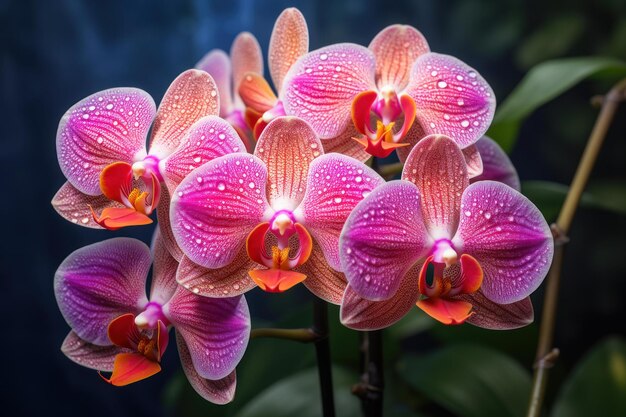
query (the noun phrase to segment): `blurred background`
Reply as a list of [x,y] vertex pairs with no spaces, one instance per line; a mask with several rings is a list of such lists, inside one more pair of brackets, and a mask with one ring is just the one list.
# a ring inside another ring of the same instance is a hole
[[[0,175],[3,193],[0,280],[2,331],[2,408],[6,415],[120,416],[238,416],[320,415],[313,347],[288,341],[253,340],[238,372],[238,391],[235,403],[224,407],[210,406],[194,393],[182,375],[174,347],[165,355],[163,372],[143,382],[121,389],[104,384],[96,373],[74,364],[58,350],[69,329],[57,308],[52,287],[54,271],[69,253],[87,244],[115,236],[134,236],[148,243],[152,227],[113,232],[88,230],[68,223],[55,213],[49,202],[64,180],[56,159],[55,136],[59,118],[75,101],[102,89],[129,85],[147,90],[158,103],[170,82],[214,47],[229,50],[232,39],[244,29],[256,35],[265,53],[275,18],[285,7],[297,6],[308,20],[311,50],[332,43],[348,41],[366,45],[377,32],[392,23],[415,25],[426,36],[433,51],[454,55],[476,68],[490,83],[501,103],[531,67],[547,59],[595,55],[626,58],[626,3],[622,0],[569,1],[527,0],[490,1],[486,0],[303,1],[219,0],[148,1],[0,0],[0,68],[2,129],[0,155]],[[552,372],[546,402],[546,415],[564,415],[563,403],[583,388],[571,382],[580,373],[592,389],[606,383],[606,371],[626,399],[626,363],[624,353],[626,213],[626,108],[622,106],[610,130],[593,175],[590,191],[574,222],[566,254],[554,344],[561,349],[561,357]],[[524,416],[538,331],[537,323],[520,330],[501,333],[466,326],[446,328],[424,318],[418,312],[385,333],[386,416]],[[615,79],[594,76],[534,112],[523,124],[510,155],[523,181],[549,181],[555,184],[525,183],[528,194],[553,222],[567,186],[572,176],[598,111],[590,105],[590,97],[606,92]],[[349,416],[358,411],[358,401],[349,394],[349,386],[358,380],[358,335],[338,325],[338,309],[330,310],[338,415]],[[248,296],[256,325],[307,326],[310,322],[309,295],[301,289],[279,296],[253,291]],[[494,406],[484,411],[458,401],[464,398]],[[537,320],[541,313],[542,288],[533,295]]]

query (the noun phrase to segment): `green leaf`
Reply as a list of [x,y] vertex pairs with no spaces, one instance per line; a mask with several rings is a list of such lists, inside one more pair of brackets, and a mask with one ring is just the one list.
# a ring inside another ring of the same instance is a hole
[[529,373],[513,360],[497,351],[474,345],[454,345],[424,356],[407,356],[398,369],[403,378],[415,389],[455,415],[462,417],[520,417],[524,415],[529,398],[531,382]]
[[[280,381],[263,391],[256,397],[249,401],[243,409],[238,413],[236,417],[318,417],[322,415],[321,400],[317,368],[313,368],[293,375]],[[338,416],[360,416],[360,405],[357,397],[351,394],[350,387],[358,380],[358,375],[346,371],[336,366],[333,370],[333,379],[336,411]]]
[[624,416],[626,409],[626,339],[615,337],[606,340],[597,345],[579,364],[563,387],[555,403],[552,414],[553,417],[586,417],[591,416],[614,417]]
[[553,60],[544,62],[532,68],[513,91],[498,108],[488,135],[494,138],[506,151],[510,151],[514,145],[519,127],[524,119],[539,107],[571,88],[586,78],[603,76],[617,79],[626,75],[626,63],[616,59],[600,57],[581,57]]

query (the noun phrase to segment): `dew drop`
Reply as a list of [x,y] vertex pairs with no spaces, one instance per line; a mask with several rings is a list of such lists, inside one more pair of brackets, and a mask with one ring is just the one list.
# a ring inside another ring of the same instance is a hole
[[465,120],[461,122],[461,126],[465,128],[469,126],[469,121]]
[[447,87],[447,83],[444,81],[439,81],[437,85],[438,85],[439,88],[445,88]]
[[217,190],[224,191],[225,189],[225,184],[220,182],[217,187],[219,189]]
[[324,61],[327,60],[328,56],[326,53],[324,53],[320,55],[320,60]]

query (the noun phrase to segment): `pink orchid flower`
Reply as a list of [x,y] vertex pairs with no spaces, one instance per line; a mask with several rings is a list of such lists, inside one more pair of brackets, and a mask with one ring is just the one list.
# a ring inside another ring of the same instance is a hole
[[307,23],[301,12],[295,8],[287,8],[279,16],[276,21],[271,35],[268,53],[268,64],[271,77],[277,93],[276,95],[269,84],[263,76],[263,72],[253,70],[245,74],[240,83],[238,91],[246,107],[246,119],[248,124],[252,129],[254,138],[258,139],[268,123],[277,117],[285,115],[281,97],[283,81],[290,68],[300,57],[308,52],[309,38]]
[[480,162],[475,164],[468,164],[468,170],[470,166],[478,167],[474,176],[470,175],[470,183],[485,180],[491,180],[501,182],[518,191],[522,189],[517,171],[508,156],[504,151],[497,143],[487,136],[483,136],[475,144],[477,150],[480,157]]
[[287,116],[270,121],[259,139],[254,155],[232,154],[218,158],[202,166],[180,183],[172,198],[171,221],[175,238],[185,255],[181,262],[177,276],[180,284],[202,296],[221,297],[244,293],[256,285],[269,292],[282,292],[301,282],[319,297],[334,303],[340,302],[346,283],[340,268],[338,239],[342,227],[352,208],[377,186],[384,182],[378,174],[360,162],[341,154],[323,154],[321,143],[309,125],[300,119]]
[[220,49],[215,49],[209,52],[196,64],[196,68],[206,71],[213,77],[218,87],[220,103],[220,116],[228,121],[237,132],[250,152],[254,147],[254,138],[245,118],[245,108],[238,91],[245,74],[249,72],[263,74],[263,58],[261,49],[256,38],[250,32],[242,32],[234,40],[230,50],[230,56]]
[[533,312],[529,296],[542,282],[551,263],[553,252],[553,241],[551,231],[541,213],[526,197],[504,184],[492,181],[478,181],[470,185],[467,169],[462,152],[453,140],[443,135],[431,135],[419,142],[409,155],[403,173],[403,180],[390,182],[376,189],[358,205],[349,217],[341,235],[340,248],[341,264],[349,284],[342,303],[341,320],[347,326],[359,329],[370,329],[386,327],[403,317],[415,304],[434,318],[446,324],[458,324],[465,321],[481,327],[500,329],[520,327],[532,322]]
[[356,44],[344,43],[327,46],[305,55],[294,64],[285,79],[283,98],[285,113],[300,117],[309,122],[321,139],[338,138],[352,142],[351,133],[359,134],[356,140],[371,156],[386,157],[396,149],[401,160],[405,159],[412,145],[428,134],[446,134],[453,138],[461,148],[470,147],[485,133],[493,117],[495,106],[495,97],[487,82],[473,69],[454,57],[431,52],[423,35],[413,27],[404,25],[393,25],[384,29],[373,39],[368,48]]
[[[177,263],[168,253],[157,234],[154,243],[154,256],[146,245],[137,240],[128,238],[115,238],[81,248],[67,257],[56,272],[54,286],[57,302],[63,316],[72,329],[63,343],[62,350],[67,357],[80,365],[103,372],[111,372],[110,377],[103,379],[115,386],[128,385],[158,373],[161,368],[160,361],[168,345],[168,328],[176,329],[176,341],[183,369],[190,383],[202,397],[212,402],[222,404],[232,401],[236,383],[235,367],[243,356],[250,335],[250,317],[245,297],[213,299],[196,295],[178,285],[175,279]],[[146,279],[154,257],[153,277],[149,297],[146,296]]]
[[[198,70],[187,70],[177,77],[167,91],[157,112],[152,98],[144,91],[133,88],[118,88],[101,91],[82,100],[70,108],[61,119],[57,134],[57,154],[60,166],[67,180],[52,200],[52,204],[59,214],[68,220],[85,227],[116,229],[127,226],[148,224],[152,222],[149,216],[158,205],[162,192],[161,181],[173,189],[191,170],[214,157],[244,149],[236,133],[228,124],[217,117],[219,107],[217,87],[209,74]],[[145,141],[151,127],[150,145],[147,151]]]

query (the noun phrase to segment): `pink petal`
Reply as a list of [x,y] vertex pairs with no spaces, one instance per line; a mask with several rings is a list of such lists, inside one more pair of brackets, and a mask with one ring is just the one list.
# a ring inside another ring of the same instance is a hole
[[302,265],[294,270],[304,274],[308,277],[302,282],[314,295],[332,304],[340,304],[347,285],[346,279],[343,273],[337,271],[330,267],[319,244],[313,240],[313,248],[309,259]]
[[308,52],[309,40],[308,30],[306,20],[300,11],[296,8],[291,7],[284,10],[279,16],[276,21],[271,35],[268,54],[268,60],[269,70],[276,90],[280,94],[283,81],[288,71],[298,58]]
[[341,266],[353,291],[363,298],[374,301],[390,299],[398,290],[404,277],[416,261],[426,255],[432,243],[424,226],[420,204],[420,195],[416,186],[405,181],[393,181],[374,189],[350,214],[342,233],[340,242]]
[[483,163],[483,173],[472,179],[472,182],[484,180],[491,180],[501,182],[513,188],[519,192],[521,188],[519,177],[515,168],[507,155],[498,144],[487,136],[484,136],[475,144],[480,153]]
[[170,222],[170,206],[171,198],[167,188],[163,187],[161,190],[160,202],[157,208],[157,217],[159,230],[163,245],[165,246],[170,254],[176,261],[180,262],[180,261],[184,255],[177,243]]
[[232,72],[230,59],[226,53],[219,49],[214,49],[208,53],[196,64],[195,68],[207,72],[214,80],[217,86],[219,97],[219,116],[225,118],[233,111],[232,84]]
[[263,75],[263,58],[261,49],[257,40],[250,32],[241,32],[235,39],[231,47],[230,53],[232,65],[233,77],[233,90],[236,94],[239,90],[239,86],[245,74],[251,72]]
[[61,216],[72,223],[91,228],[103,229],[93,218],[90,206],[97,213],[101,213],[106,207],[124,207],[120,203],[110,200],[103,195],[91,196],[78,191],[68,180],[56,193],[51,202],[52,206],[57,212]]
[[485,273],[481,289],[486,297],[499,304],[507,304],[522,300],[532,293],[542,282],[551,264],[553,253],[553,238],[549,227],[539,210],[523,195],[504,184],[492,181],[479,181],[469,186],[463,193],[459,229],[453,241],[456,247],[477,259]]
[[59,308],[66,321],[79,337],[90,343],[103,346],[111,344],[107,335],[107,327],[112,320],[123,314],[130,313],[137,313],[147,301],[145,293],[146,278],[152,262],[150,251],[146,245],[136,239],[124,238],[113,238],[78,249],[68,256],[57,269],[54,280],[54,291]]
[[325,153],[338,153],[346,155],[362,162],[366,162],[371,156],[365,149],[363,146],[351,138],[360,136],[360,134],[351,122],[342,133],[336,137],[322,140],[321,142]]
[[219,114],[219,100],[218,87],[212,77],[206,72],[195,69],[191,69],[182,73],[172,82],[165,94],[159,106],[151,135],[149,153],[162,160],[177,149],[192,125],[201,118],[205,116]]
[[476,144],[467,147],[462,150],[465,160],[467,167],[469,178],[472,179],[482,174],[483,170],[483,163],[481,155]]
[[74,331],[70,331],[63,342],[61,350],[69,359],[82,366],[92,369],[105,372],[112,372],[115,356],[124,350],[114,345],[100,346],[89,343],[79,337]]
[[176,278],[176,273],[178,266],[178,262],[172,256],[164,244],[164,240],[158,228],[156,229],[154,235],[151,249],[153,254],[154,263],[152,275],[150,294],[150,301],[157,302],[162,305],[166,303],[173,295],[178,285]]
[[417,120],[415,120],[408,132],[406,136],[402,139],[401,143],[409,143],[409,146],[400,147],[396,149],[397,154],[401,162],[405,162],[413,148],[420,140],[424,139],[427,135],[422,127]]
[[170,219],[174,235],[179,246],[191,261],[207,268],[220,268],[230,264],[244,244],[248,234],[263,218],[264,214],[269,208],[265,192],[267,177],[267,171],[264,163],[259,159],[251,155],[241,154],[229,154],[213,160],[200,167],[182,181],[172,197]]
[[344,132],[351,120],[351,110],[352,100],[360,93],[364,91],[374,89],[375,60],[372,52],[360,45],[345,43],[328,46],[309,53],[300,58],[291,68],[284,81],[282,98],[286,114],[298,116],[307,121],[322,139],[333,138]]
[[348,285],[342,301],[340,313],[340,317],[342,324],[349,328],[361,331],[368,330],[376,330],[388,327],[397,322],[407,314],[418,314],[417,308],[414,308],[419,296],[417,281],[421,263],[418,263],[403,277],[399,288],[391,298],[381,301],[372,301],[363,298]]
[[237,152],[245,152],[245,146],[234,128],[226,121],[216,116],[206,116],[197,121],[190,129],[177,150],[168,158],[164,161],[165,167],[165,180],[169,190],[173,191],[178,185],[191,171],[209,161],[224,155]]
[[466,322],[478,327],[495,330],[508,330],[520,328],[528,325],[532,323],[534,319],[534,310],[529,296],[519,301],[509,304],[498,304],[488,299],[480,291],[472,294],[461,295],[456,298],[458,298],[471,303],[473,307],[472,311],[473,313],[466,321]]
[[257,286],[247,273],[258,266],[255,262],[250,259],[244,246],[239,252],[233,261],[224,267],[215,269],[205,268],[192,262],[189,258],[183,257],[180,263],[177,276],[178,283],[189,290],[202,296],[217,298],[238,296]]
[[376,82],[379,89],[388,88],[393,88],[397,93],[405,88],[409,81],[411,68],[415,60],[421,55],[431,51],[424,36],[416,29],[408,25],[395,24],[387,27],[377,34],[368,47],[374,54],[376,58]]
[[348,216],[357,204],[363,200],[368,194],[378,186],[383,184],[384,180],[373,170],[362,163],[347,156],[338,154],[327,154],[315,159],[311,165],[307,181],[305,197],[295,214],[302,222],[320,245],[329,264],[333,268],[341,271],[339,256],[339,236]]
[[416,60],[411,72],[411,79],[406,91],[415,101],[418,111],[416,118],[428,134],[444,134],[451,137],[462,148],[474,143],[484,134],[492,121],[495,108],[495,97],[489,85],[475,70],[456,58],[447,55],[428,53],[421,56]]
[[168,304],[164,308],[165,313],[188,346],[193,365],[197,373],[203,378],[214,380],[225,378],[233,371],[243,356],[248,343],[250,332],[250,317],[246,301],[244,296],[228,298],[211,298],[199,296],[179,286],[176,292]]
[[268,200],[274,209],[288,209],[293,210],[302,200],[305,193],[307,176],[311,162],[323,152],[321,143],[315,133],[307,123],[301,119],[294,117],[279,117],[270,122],[264,130],[257,143],[255,154],[267,165],[268,179]]
[[235,394],[236,384],[236,371],[233,370],[229,375],[221,379],[213,380],[201,377],[195,369],[189,349],[180,333],[176,331],[176,339],[178,351],[183,370],[190,384],[199,395],[206,400],[219,405],[227,404],[233,400]]
[[120,161],[132,163],[136,159],[142,159],[145,155],[145,141],[155,114],[155,105],[153,99],[145,91],[133,88],[116,88],[99,92],[80,101],[70,108],[62,117],[57,131],[56,146],[58,160],[63,173],[71,184],[86,195],[101,195],[99,179],[101,171],[109,164]]
[[422,196],[422,211],[429,233],[436,239],[453,237],[458,225],[461,200],[461,195],[470,182],[465,161],[463,154],[454,141],[444,135],[430,135],[422,140],[413,148],[406,161],[403,171],[402,178],[417,185]]

